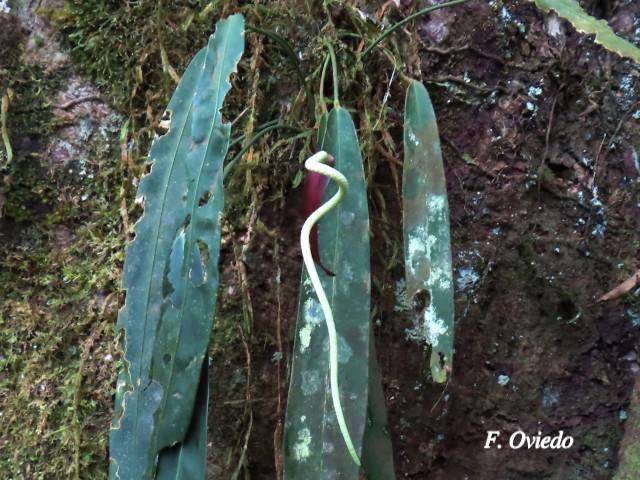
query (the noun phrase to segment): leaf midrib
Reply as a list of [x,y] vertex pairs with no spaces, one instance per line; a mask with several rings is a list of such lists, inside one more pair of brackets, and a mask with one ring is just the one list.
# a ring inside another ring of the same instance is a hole
[[[158,243],[161,221],[164,215],[167,197],[167,193],[176,163],[178,152],[183,140],[187,124],[190,124],[190,120],[192,116],[192,110],[194,99],[193,95],[189,102],[189,109],[184,123],[181,128],[180,132],[173,156],[172,161],[163,191],[162,202],[158,221],[154,236],[155,238],[153,256],[152,254],[151,269],[147,290],[147,296],[145,302],[145,313],[143,325],[143,338],[146,339],[146,335],[148,322],[148,310],[151,294],[151,287],[156,269],[156,263],[158,248]],[[134,438],[133,445],[135,450],[137,450],[138,436],[135,432],[138,432],[138,421],[140,417],[140,400],[136,405],[134,424]],[[142,359],[144,358],[145,348],[147,342],[143,341],[138,360],[138,370],[137,374],[134,378],[140,378],[142,369]],[[134,389],[142,387],[137,386],[132,382]],[[203,60],[206,61],[206,53]]]
[[[229,42],[229,34],[224,36],[221,62],[217,62],[214,67],[218,72],[218,78],[215,79],[216,91],[216,98],[213,124],[207,139],[207,145],[196,179],[196,186],[194,194],[192,198],[190,215],[193,222],[198,200],[198,194],[204,168],[209,151],[211,135],[212,135],[219,117],[220,101],[220,86],[222,81],[225,61]],[[188,233],[188,237],[185,241],[186,249],[184,260],[189,263],[193,245],[192,239],[194,228],[193,223]],[[184,318],[184,312],[190,296],[191,289],[187,287],[180,310],[180,319]],[[167,389],[169,392],[173,380],[173,376],[175,369],[175,355],[173,355],[167,385]],[[175,345],[179,345],[183,329],[181,320]],[[168,395],[165,394],[159,412],[162,414],[168,400]],[[212,188],[216,189],[215,183]],[[214,261],[210,257],[209,261]],[[214,200],[212,196],[210,201]],[[218,68],[221,63],[223,65]]]

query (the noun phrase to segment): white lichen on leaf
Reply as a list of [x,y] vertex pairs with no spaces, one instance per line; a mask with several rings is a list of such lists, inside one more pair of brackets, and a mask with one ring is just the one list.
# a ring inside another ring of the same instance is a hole
[[447,333],[447,328],[444,321],[438,317],[437,313],[433,305],[430,305],[425,311],[424,315],[426,339],[429,344],[433,347],[437,347],[441,336]]
[[302,372],[302,383],[301,383],[303,394],[306,396],[311,395],[317,392],[320,388],[321,381],[319,372],[316,370]]
[[311,451],[310,447],[312,438],[309,428],[302,428],[298,433],[297,441],[294,445],[293,449],[295,457],[298,461],[305,461],[310,455]]
[[305,325],[299,330],[300,352],[304,353],[309,346],[311,341],[311,336],[313,332],[323,320],[321,317],[322,315],[321,307],[318,301],[312,298],[308,298],[305,302],[303,308],[303,316],[305,320]]
[[311,334],[313,330],[313,326],[308,324],[301,329],[299,333],[300,347],[300,352],[302,353],[306,351],[310,344],[311,338]]
[[425,254],[427,251],[427,247],[428,243],[426,240],[426,231],[424,227],[417,227],[411,234],[409,240],[408,251],[411,258],[415,257],[416,255]]
[[427,204],[432,214],[441,216],[446,212],[444,212],[447,201],[446,197],[442,195],[429,195],[428,197]]
[[415,134],[413,131],[410,131],[408,136],[410,140],[414,147],[418,147],[420,144],[420,143]]

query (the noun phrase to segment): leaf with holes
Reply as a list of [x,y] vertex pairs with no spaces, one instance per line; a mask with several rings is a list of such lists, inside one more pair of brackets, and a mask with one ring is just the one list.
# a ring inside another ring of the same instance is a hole
[[141,180],[137,197],[144,205],[144,214],[135,226],[135,237],[128,247],[125,261],[123,286],[126,291],[126,302],[119,314],[118,327],[124,331],[124,366],[119,376],[116,397],[116,410],[110,437],[111,479],[154,479],[158,455],[162,450],[183,441],[190,425],[203,362],[213,321],[218,283],[218,262],[220,238],[220,213],[223,207],[222,164],[228,148],[230,125],[223,122],[220,111],[224,98],[230,87],[229,76],[234,72],[244,48],[244,18],[235,14],[219,23],[207,46],[197,54],[185,72],[168,106],[164,125],[167,132],[153,142],[150,153],[152,171]]
[[420,82],[413,81],[409,87],[405,101],[403,199],[403,222],[406,288],[407,298],[412,300],[416,313],[416,335],[431,345],[431,371],[435,382],[444,382],[451,371],[454,341],[454,311],[452,265],[448,199],[436,117],[427,90]]

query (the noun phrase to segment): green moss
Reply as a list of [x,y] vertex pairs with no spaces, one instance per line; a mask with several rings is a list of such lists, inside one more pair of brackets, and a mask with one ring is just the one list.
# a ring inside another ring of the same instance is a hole
[[112,192],[118,192],[124,179],[114,150],[93,149],[89,170],[94,180],[70,175],[67,166],[51,164],[44,154],[47,137],[61,128],[52,112],[52,103],[69,71],[46,71],[43,67],[23,63],[20,45],[16,45],[3,66],[11,75],[0,75],[0,87],[14,91],[9,110],[9,132],[16,155],[8,173],[9,182],[5,186],[4,214],[0,221],[4,237],[0,245],[0,380],[2,423],[0,446],[0,468],[6,478],[105,478],[108,425],[111,416],[115,355],[112,327],[118,302],[116,294],[125,239],[120,225],[119,200]]
[[[11,223],[11,228],[17,248],[1,248],[2,264],[0,271],[0,372],[0,390],[11,393],[0,400],[4,421],[3,442],[11,443],[12,449],[0,448],[0,467],[9,478],[57,478],[64,473],[66,479],[82,471],[82,478],[102,478],[106,469],[105,455],[111,410],[115,352],[112,339],[117,303],[117,294],[124,241],[119,222],[118,203],[99,185],[90,188],[92,200],[85,202],[79,200],[81,186],[66,189],[67,198],[51,199],[51,212],[40,215],[31,215],[31,223]],[[62,185],[63,180],[55,171],[53,187]]]
[[[11,92],[7,117],[7,128],[10,141],[13,145],[14,157],[11,165],[6,165],[6,153],[4,147],[0,147],[0,174],[5,178],[0,187],[0,204],[4,203],[2,210],[5,218],[22,221],[30,220],[34,212],[40,211],[54,193],[47,188],[47,184],[43,181],[47,173],[41,166],[37,152],[40,139],[51,133],[56,128],[52,110],[52,99],[59,89],[64,72],[52,74],[40,66],[21,62],[22,48],[21,44],[16,44],[9,50],[1,50],[0,55],[5,55],[0,66],[0,96],[7,92]],[[24,143],[21,147],[16,149],[15,140],[20,137]]]
[[[14,165],[3,224],[9,238],[0,247],[1,266],[0,273],[0,390],[10,393],[0,399],[0,409],[4,414],[2,438],[12,448],[0,448],[0,467],[8,478],[73,478],[82,471],[82,478],[103,478],[105,473],[108,425],[111,416],[114,369],[113,325],[118,301],[117,293],[125,240],[122,230],[117,195],[123,178],[113,151],[103,154],[100,164],[88,167],[93,179],[71,178],[66,167],[47,164],[43,159],[34,156],[19,159]],[[26,122],[27,110],[22,115],[19,103],[13,117],[15,123]]]
[[192,53],[206,42],[207,35],[211,30],[214,18],[211,14],[199,15],[209,2],[203,1],[154,2],[148,1],[120,3],[103,0],[89,3],[78,0],[69,0],[63,11],[56,11],[54,18],[60,23],[77,65],[109,92],[121,107],[144,105],[146,92],[158,93],[158,86],[166,86],[159,101],[166,101],[171,89],[170,77],[162,67],[160,49],[163,45],[169,54],[169,61],[177,71],[182,71],[190,57],[178,55],[186,51]]

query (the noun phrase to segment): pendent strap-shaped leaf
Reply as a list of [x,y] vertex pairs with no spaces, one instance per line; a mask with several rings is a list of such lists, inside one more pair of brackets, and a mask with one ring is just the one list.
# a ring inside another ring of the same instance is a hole
[[208,362],[205,358],[203,365],[191,422],[184,440],[173,446],[162,450],[159,457],[156,480],[204,480],[206,475],[207,422],[209,389],[208,382]]
[[[365,178],[355,128],[347,110],[337,107],[331,111],[322,127],[321,147],[335,158],[335,168],[345,176],[350,190],[340,204],[324,216],[318,225],[319,246],[323,263],[337,276],[331,278],[322,271],[318,272],[322,286],[327,295],[336,325],[339,369],[338,382],[344,417],[357,455],[361,457],[364,432],[367,420],[370,326],[369,318],[370,304],[369,225]],[[303,270],[285,429],[285,449],[284,472],[286,480],[333,478],[358,479],[359,469],[346,447],[334,410],[330,386],[329,341],[324,315],[307,273]],[[324,197],[325,202],[336,193],[337,187],[331,182]]]
[[[311,212],[302,227],[300,241],[304,263],[307,273],[317,297],[325,320],[328,336],[329,376],[330,390],[333,408],[344,443],[352,459],[357,466],[361,465],[359,456],[355,449],[351,436],[346,425],[338,380],[339,371],[338,364],[338,355],[337,332],[331,306],[321,283],[316,267],[319,260],[317,249],[314,258],[312,233],[317,226],[316,223],[342,201],[348,189],[348,181],[340,172],[331,167],[334,162],[332,157],[324,151],[320,151],[305,161],[305,168],[312,174],[321,175],[335,182],[339,188],[338,192],[325,203],[318,205],[318,208]],[[323,268],[326,274],[333,277],[333,273]],[[318,246],[316,238],[316,250]]]
[[403,192],[403,220],[406,286],[407,298],[412,299],[417,312],[421,318],[417,319],[421,338],[431,345],[431,372],[435,382],[444,382],[451,371],[454,342],[454,314],[452,264],[448,199],[436,117],[427,91],[420,82],[413,81],[408,89],[405,107]]
[[375,351],[375,344],[372,331],[371,333],[370,348],[369,393],[367,412],[367,422],[363,442],[362,464],[368,480],[390,480],[396,478],[394,467],[393,453],[387,417],[384,392]]
[[228,148],[230,125],[223,122],[220,111],[224,98],[230,87],[229,77],[236,67],[244,48],[244,18],[235,14],[219,23],[207,46],[197,54],[185,72],[167,108],[168,128],[167,133],[155,140],[149,152],[153,170],[139,182],[138,197],[144,204],[144,214],[135,226],[135,238],[128,247],[125,261],[123,286],[126,291],[126,302],[119,315],[118,327],[124,330],[125,366],[119,376],[116,397],[116,412],[110,437],[111,479],[154,479],[158,455],[164,449],[183,441],[190,425],[203,362],[213,321],[218,283],[218,264],[220,237],[219,217],[223,206],[222,165]]

